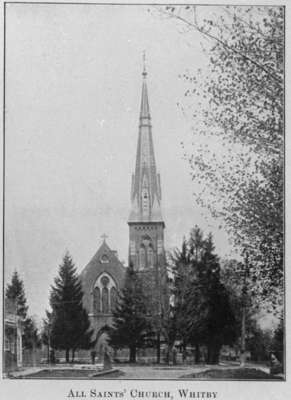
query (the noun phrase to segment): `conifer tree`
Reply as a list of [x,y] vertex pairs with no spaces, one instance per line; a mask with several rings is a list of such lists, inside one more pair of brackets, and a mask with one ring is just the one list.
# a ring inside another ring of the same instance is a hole
[[235,338],[236,333],[234,316],[226,289],[220,280],[220,267],[218,258],[214,251],[213,239],[210,233],[207,238],[203,241],[201,256],[192,266],[192,278],[188,287],[187,312],[189,339],[207,346],[207,362],[213,364],[218,362],[220,349],[223,344],[230,344]]
[[220,279],[220,268],[218,256],[214,252],[214,247],[211,234],[205,239],[201,230],[196,226],[191,232],[189,241],[184,240],[181,251],[176,250],[174,257],[174,289],[175,305],[174,310],[178,337],[183,340],[184,346],[191,343],[195,348],[195,361],[199,362],[199,348],[202,344],[207,347],[207,359],[208,363],[217,363],[220,349],[222,345],[231,343],[235,338],[237,332],[236,327],[236,323],[230,302],[228,293],[225,288]]
[[204,342],[208,348],[208,363],[217,363],[219,360],[219,353],[220,349],[223,344],[231,344],[234,340],[236,336],[236,321],[230,302],[227,290],[222,283],[220,277],[220,267],[219,260],[216,254],[214,254],[214,248],[212,236],[210,233],[205,242],[205,251],[202,257],[202,268],[205,268],[205,273],[206,277],[205,284],[206,296],[206,301],[208,308],[208,314],[206,319],[207,331],[204,338]]
[[26,318],[28,309],[27,302],[25,294],[24,285],[23,281],[21,280],[17,271],[14,271],[11,281],[11,283],[7,285],[6,290],[6,298],[14,302],[15,303],[16,311],[17,315],[23,319],[24,321]]
[[159,365],[161,356],[161,337],[168,344],[172,343],[173,339],[173,332],[169,332],[173,330],[171,314],[171,308],[169,302],[169,280],[167,263],[165,257],[158,257],[157,263],[153,268],[149,268],[138,273],[142,283],[143,292],[145,296],[145,300],[147,316],[152,330],[151,346],[156,347],[156,361]]
[[187,328],[185,316],[185,306],[187,299],[186,294],[186,290],[187,282],[189,278],[190,274],[190,255],[189,250],[187,246],[187,242],[184,236],[182,244],[180,251],[177,247],[171,255],[173,279],[173,285],[172,292],[174,300],[172,307],[173,321],[175,328],[176,335],[182,340],[182,344],[185,349],[188,341],[186,339],[187,335]]
[[136,362],[136,350],[145,346],[150,330],[150,325],[149,320],[147,317],[146,302],[146,298],[143,292],[142,282],[131,264],[126,271],[125,284],[119,297],[116,308],[113,314],[113,327],[110,334],[109,344],[116,348],[128,347],[130,352],[129,359],[130,362]]
[[22,328],[22,342],[23,348],[27,348],[31,349],[35,346],[39,346],[39,336],[37,328],[32,318],[27,315],[28,307],[25,292],[23,280],[19,276],[18,272],[15,270],[12,276],[11,282],[7,285],[5,294],[7,299],[11,301],[15,304],[15,311],[18,317],[20,317]]
[[33,318],[29,317],[27,317],[23,325],[23,347],[29,349],[33,349],[37,347],[40,347],[41,343],[40,335],[35,322]]
[[69,362],[70,349],[72,352],[72,362],[74,359],[74,354],[77,349],[89,348],[93,344],[91,341],[92,330],[90,330],[90,324],[86,310],[83,308],[82,301],[83,294],[80,281],[71,257],[67,252],[62,263],[59,267],[59,273],[55,280],[55,284],[51,287],[50,300],[50,305],[52,310],[51,314],[50,323],[51,327],[50,332],[50,339],[52,347],[61,350],[65,350],[66,354],[66,362]]

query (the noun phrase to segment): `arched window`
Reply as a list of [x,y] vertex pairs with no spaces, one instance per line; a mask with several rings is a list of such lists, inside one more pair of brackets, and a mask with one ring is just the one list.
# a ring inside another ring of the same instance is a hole
[[109,259],[107,255],[105,254],[103,254],[100,260],[102,264],[103,263],[109,263]]
[[100,289],[97,287],[95,287],[93,291],[93,312],[95,313],[99,313],[101,312],[100,295]]
[[110,314],[115,307],[117,300],[117,294],[116,283],[111,275],[105,272],[101,273],[95,282],[95,286],[93,290],[93,309],[95,314],[97,313]]
[[146,265],[145,250],[144,246],[141,246],[140,249],[140,269],[144,269]]
[[109,313],[109,291],[107,287],[103,287],[102,292],[102,312],[106,314]]
[[113,312],[116,306],[117,300],[117,291],[115,287],[112,287],[110,291],[110,300],[111,312]]
[[107,287],[109,283],[109,278],[106,276],[102,276],[101,281],[103,287]]
[[150,244],[147,251],[148,263],[148,264],[150,267],[154,265],[154,254],[153,249],[151,245]]

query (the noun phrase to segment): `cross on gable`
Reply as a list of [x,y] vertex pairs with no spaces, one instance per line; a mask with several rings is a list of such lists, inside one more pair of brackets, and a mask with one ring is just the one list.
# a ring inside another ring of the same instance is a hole
[[107,240],[105,239],[109,237],[104,233],[105,234],[101,235],[101,239],[102,238],[104,242]]

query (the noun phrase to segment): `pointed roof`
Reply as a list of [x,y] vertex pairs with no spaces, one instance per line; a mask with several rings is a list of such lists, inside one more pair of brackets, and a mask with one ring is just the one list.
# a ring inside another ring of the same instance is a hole
[[116,251],[110,249],[104,238],[103,242],[95,254],[86,266],[82,271],[80,275],[81,282],[84,295],[83,298],[83,303],[86,308],[90,311],[91,297],[91,293],[95,283],[98,278],[101,274],[105,272],[111,276],[116,283],[118,289],[120,289],[123,285],[126,269],[123,265],[118,259]]
[[141,102],[140,115],[140,119],[149,119],[150,121],[150,113],[148,97],[147,83],[146,80],[147,74],[146,69],[144,64],[144,69],[142,74],[143,76],[142,91]]
[[163,222],[161,210],[161,197],[160,178],[157,172],[156,167],[152,134],[152,130],[147,85],[147,73],[144,63],[143,74],[142,72],[143,79],[142,83],[141,104],[139,122],[139,129],[137,150],[135,172],[132,178],[131,205],[131,210],[128,222]]
[[110,249],[110,248],[104,239],[101,245],[95,254],[84,269],[83,270],[81,274],[82,276],[86,276],[87,272],[92,268],[93,268],[97,269],[101,271],[111,270],[111,267],[114,266],[118,268],[124,269],[124,267],[122,263],[118,259],[116,251]]

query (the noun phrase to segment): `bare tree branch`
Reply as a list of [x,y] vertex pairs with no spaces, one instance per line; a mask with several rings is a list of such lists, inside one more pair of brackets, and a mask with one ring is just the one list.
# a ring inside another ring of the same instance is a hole
[[197,16],[195,11],[194,16],[194,24],[185,18],[177,14],[160,9],[160,12],[169,17],[174,18],[197,30],[198,32],[222,45],[225,48],[240,56],[245,60],[253,64],[258,68],[265,72],[268,76],[274,80],[277,85],[281,88],[283,87],[283,78],[279,77],[273,72],[266,68],[261,64],[247,55],[242,53],[226,42],[210,33],[210,31],[206,31],[204,28],[200,27],[197,23]]

